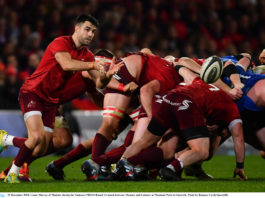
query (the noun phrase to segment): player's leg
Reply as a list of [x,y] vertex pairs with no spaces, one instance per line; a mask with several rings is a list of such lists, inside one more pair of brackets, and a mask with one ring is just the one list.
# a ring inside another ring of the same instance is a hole
[[19,170],[25,161],[31,157],[35,148],[36,148],[39,144],[41,148],[44,138],[44,126],[41,115],[40,113],[36,113],[38,114],[30,115],[26,120],[26,125],[28,132],[28,139],[22,144],[16,157],[15,158],[14,162],[11,167],[6,178],[5,177],[5,182],[10,183],[16,183],[20,182],[18,180]]
[[187,143],[190,149],[184,152],[168,166],[160,170],[160,175],[162,179],[167,180],[179,180],[180,178],[181,173],[184,167],[193,164],[197,162],[200,162],[208,158],[209,154],[209,151],[210,141],[208,137],[202,137],[200,138],[192,139],[187,141]]
[[4,150],[9,146],[12,146],[19,147],[25,142],[27,138],[13,136],[9,134],[8,133],[8,132],[4,130],[0,130],[0,153]]
[[136,126],[135,132],[133,138],[132,143],[134,143],[141,139],[143,135],[146,130],[149,123],[149,121],[148,117],[144,117],[146,116],[139,118],[139,119]]
[[256,136],[258,140],[260,143],[260,144],[263,148],[265,151],[265,127],[260,129],[256,132]]
[[81,143],[72,150],[63,156],[56,160],[51,162],[47,165],[46,170],[49,174],[51,176],[56,180],[64,180],[65,174],[64,176],[63,168],[69,164],[82,158],[87,156],[92,153],[91,152],[92,145],[94,138],[91,138]]
[[128,107],[130,102],[130,96],[126,96],[121,94],[113,93],[109,93],[105,95],[104,100],[104,107],[103,118],[102,123],[94,139],[94,141],[92,147],[92,159],[96,161],[96,157],[97,157],[103,154],[111,142],[113,138],[113,136],[115,136],[120,133],[119,132],[118,128],[120,120],[123,118],[125,111]]
[[[86,174],[88,180],[108,180],[110,175],[110,167],[112,163],[116,163],[120,158],[124,152],[127,147],[131,144],[133,138],[136,125],[137,121],[135,121],[133,126],[129,132],[128,132],[126,137],[124,141],[124,144],[108,152],[97,157],[95,161],[91,159],[85,161],[82,165],[81,169],[84,174]],[[121,120],[119,128],[120,131],[123,131],[126,126],[128,125],[128,120],[132,120],[126,116]]]
[[177,146],[178,140],[175,133],[170,129],[162,136],[162,137],[157,144],[147,148],[143,150],[139,153],[138,154],[131,157],[127,158],[127,161],[134,166],[134,173],[130,175],[133,176],[135,180],[147,180],[151,178],[149,174],[148,175],[148,170],[156,170],[167,165],[173,160],[175,151]]
[[128,162],[127,159],[136,155],[142,151],[144,149],[149,147],[157,142],[161,137],[161,136],[154,135],[147,130],[146,131],[143,136],[140,140],[134,143],[128,147],[121,158],[121,160],[117,163],[116,168],[113,173],[113,179],[118,180],[122,179],[121,180],[125,179],[132,180],[134,179],[133,170],[133,165]]

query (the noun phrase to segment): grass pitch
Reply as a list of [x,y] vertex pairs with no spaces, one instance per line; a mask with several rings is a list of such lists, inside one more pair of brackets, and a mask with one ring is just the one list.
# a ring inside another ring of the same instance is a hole
[[[71,164],[64,169],[66,177],[66,181],[55,181],[44,171],[46,166],[49,162],[58,158],[49,156],[36,160],[30,167],[30,175],[34,182],[30,183],[10,184],[0,183],[0,192],[265,192],[265,160],[258,156],[246,156],[245,165],[245,171],[249,181],[240,181],[237,179],[232,178],[235,165],[235,157],[229,156],[215,156],[211,161],[203,163],[203,168],[210,174],[216,179],[212,181],[200,181],[191,177],[184,177],[184,181],[172,182],[156,181],[134,182],[113,182],[109,181],[103,182],[88,182],[85,180],[85,176],[79,169],[85,158]],[[4,170],[12,160],[11,158],[0,158],[0,171]]]

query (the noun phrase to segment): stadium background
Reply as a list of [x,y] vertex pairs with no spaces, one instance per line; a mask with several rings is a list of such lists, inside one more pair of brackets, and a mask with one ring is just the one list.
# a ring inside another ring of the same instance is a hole
[[[117,57],[122,57],[128,51],[136,51],[144,47],[151,48],[154,53],[163,56],[170,54],[177,57],[186,56],[193,58],[205,58],[214,54],[220,56],[247,52],[251,54],[255,63],[257,63],[257,56],[261,50],[265,48],[265,1],[261,0],[188,0],[107,0],[4,0],[0,0],[0,128],[5,129],[19,136],[24,136],[26,133],[21,115],[17,110],[19,109],[17,98],[19,89],[25,78],[35,70],[46,47],[57,36],[72,34],[73,28],[73,23],[77,15],[84,13],[89,13],[99,19],[101,26],[90,49],[93,51],[99,48],[106,48],[113,51]],[[93,136],[97,126],[85,127],[86,120],[92,120],[91,123],[100,122],[100,113],[94,110],[98,110],[85,95],[64,106],[65,114],[72,121],[70,125],[78,138],[83,134]],[[232,151],[232,145],[228,142],[224,147],[224,152],[229,155]],[[14,155],[15,151],[9,149],[3,153],[5,156]],[[248,153],[258,153],[249,148]]]

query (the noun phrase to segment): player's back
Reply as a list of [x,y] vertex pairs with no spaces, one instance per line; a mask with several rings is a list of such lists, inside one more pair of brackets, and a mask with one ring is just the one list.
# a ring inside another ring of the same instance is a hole
[[159,80],[161,86],[160,88],[160,92],[163,92],[172,89],[180,82],[180,78],[178,73],[175,70],[172,64],[160,57],[155,55],[147,55],[147,59],[146,57],[142,68],[140,79],[139,81],[140,85],[143,85],[155,79]]
[[[236,105],[232,100],[226,93],[215,86],[211,84],[208,84],[204,83],[199,77],[195,79],[191,85],[182,86],[182,85],[177,86],[176,91],[180,93],[188,96],[193,99],[193,102],[195,102],[197,106],[202,112],[204,116],[208,119],[217,121],[218,120],[231,120],[235,118],[239,118],[240,117]],[[228,116],[229,118],[226,117]]]

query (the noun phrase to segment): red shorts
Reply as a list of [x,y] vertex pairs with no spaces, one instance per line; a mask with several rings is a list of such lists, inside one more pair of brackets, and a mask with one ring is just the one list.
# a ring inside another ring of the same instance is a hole
[[[121,66],[121,68],[117,74],[113,75],[113,78],[120,82],[121,83],[125,85],[131,82],[136,82],[134,83],[138,84],[136,81],[136,80],[129,72],[126,66],[125,64],[122,68]],[[105,94],[110,93],[117,93],[125,95],[131,95],[131,93],[125,93],[119,90],[108,88],[106,88],[106,90]],[[133,93],[135,93],[140,90],[138,89]]]
[[52,132],[52,131],[54,127],[54,123],[56,115],[58,105],[45,102],[45,101],[40,98],[36,94],[29,92],[24,92],[20,91],[19,96],[19,102],[21,110],[24,116],[25,121],[30,115],[34,115],[38,114],[42,115],[42,118],[44,125],[46,131]]

